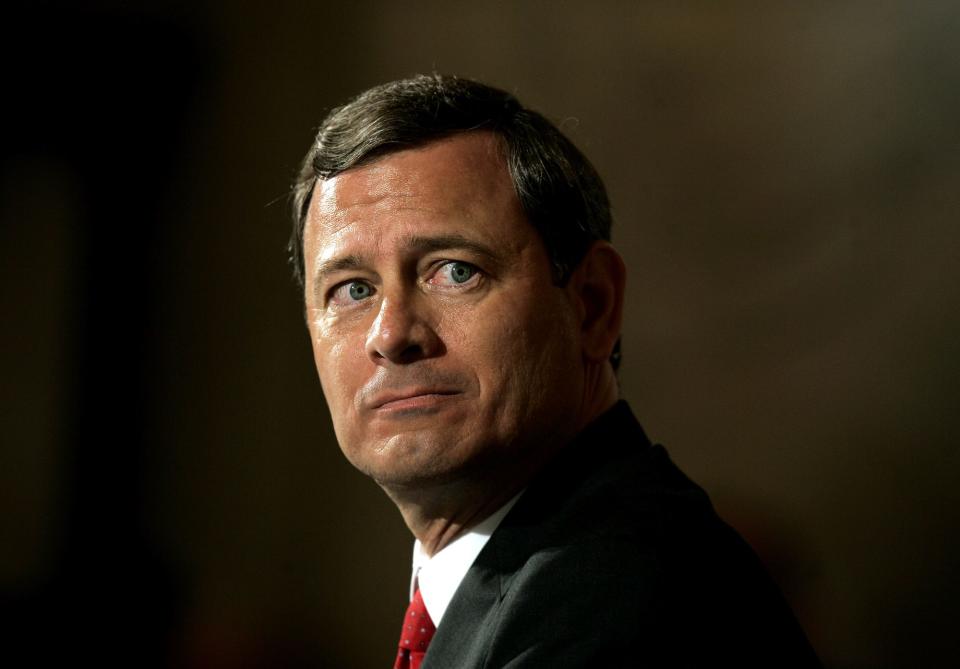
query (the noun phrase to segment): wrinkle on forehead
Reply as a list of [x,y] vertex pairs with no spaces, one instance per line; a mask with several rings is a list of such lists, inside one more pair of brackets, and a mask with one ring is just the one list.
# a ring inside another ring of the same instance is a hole
[[374,206],[387,197],[407,198],[416,196],[413,187],[413,175],[397,167],[391,162],[377,162],[372,164],[350,170],[326,180],[318,180],[315,188],[314,197],[316,204],[314,214],[321,216],[334,216],[347,206]]
[[[491,210],[499,212],[496,217],[517,213],[524,218],[510,175],[499,137],[488,131],[478,131],[431,142],[422,146],[390,153],[370,163],[350,169],[326,180],[317,180],[307,217],[305,235],[305,253],[319,263],[333,256],[344,243],[363,241],[377,249],[376,237],[386,231],[382,228],[362,226],[365,231],[350,227],[356,222],[366,220],[391,221],[391,233],[397,233],[404,227],[417,225],[417,216],[405,217],[408,212],[424,212],[426,219],[467,221],[488,219]],[[424,161],[424,152],[432,152],[430,159]]]

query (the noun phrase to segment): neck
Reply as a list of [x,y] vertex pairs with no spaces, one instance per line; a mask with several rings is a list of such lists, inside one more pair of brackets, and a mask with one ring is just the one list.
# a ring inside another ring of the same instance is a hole
[[618,400],[619,390],[615,375],[609,363],[586,369],[584,392],[571,420],[551,434],[541,436],[536,441],[541,447],[527,450],[528,457],[521,459],[514,456],[507,462],[498,459],[482,471],[451,480],[426,484],[420,482],[406,486],[381,484],[382,488],[397,506],[407,526],[420,542],[425,553],[431,557],[463,533],[490,516],[527,486],[530,481],[552,457],[590,423],[612,406]]
[[409,485],[380,485],[396,505],[409,529],[420,542],[423,552],[432,557],[459,536],[490,516],[526,487],[547,458],[541,457],[536,460],[511,461],[508,467],[494,463],[482,471],[451,480],[426,484],[421,482]]
[[[408,527],[421,544],[422,550],[431,557],[448,545],[455,539],[493,514],[523,489],[525,483],[499,487],[496,494],[491,494],[490,486],[472,486],[463,482],[432,486],[429,490],[409,491],[399,491],[395,488],[385,489],[400,511]],[[473,503],[463,503],[469,499]]]

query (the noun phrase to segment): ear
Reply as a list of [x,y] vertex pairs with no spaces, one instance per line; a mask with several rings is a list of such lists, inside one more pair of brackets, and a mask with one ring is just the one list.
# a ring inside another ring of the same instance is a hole
[[577,306],[580,319],[583,354],[586,360],[598,363],[607,362],[621,333],[626,274],[626,269],[622,258],[610,243],[601,240],[593,243],[585,256],[570,275],[568,289]]

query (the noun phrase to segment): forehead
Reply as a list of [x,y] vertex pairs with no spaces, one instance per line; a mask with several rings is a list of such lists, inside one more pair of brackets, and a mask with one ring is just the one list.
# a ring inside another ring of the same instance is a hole
[[304,232],[307,259],[332,242],[372,235],[381,236],[406,232],[413,234],[430,234],[430,229],[454,226],[479,237],[525,237],[534,232],[526,220],[514,189],[498,137],[491,132],[472,132],[436,141],[420,147],[389,154],[369,164],[346,171],[330,179],[318,181],[314,189]]

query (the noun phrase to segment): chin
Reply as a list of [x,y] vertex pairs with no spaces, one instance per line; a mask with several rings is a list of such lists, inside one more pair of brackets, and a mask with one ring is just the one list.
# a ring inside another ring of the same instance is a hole
[[356,468],[383,486],[406,487],[423,487],[429,484],[437,485],[452,482],[462,477],[472,468],[471,463],[478,459],[468,444],[464,444],[458,435],[442,434],[425,435],[422,431],[415,434],[397,434],[378,444],[368,443],[347,457]]

